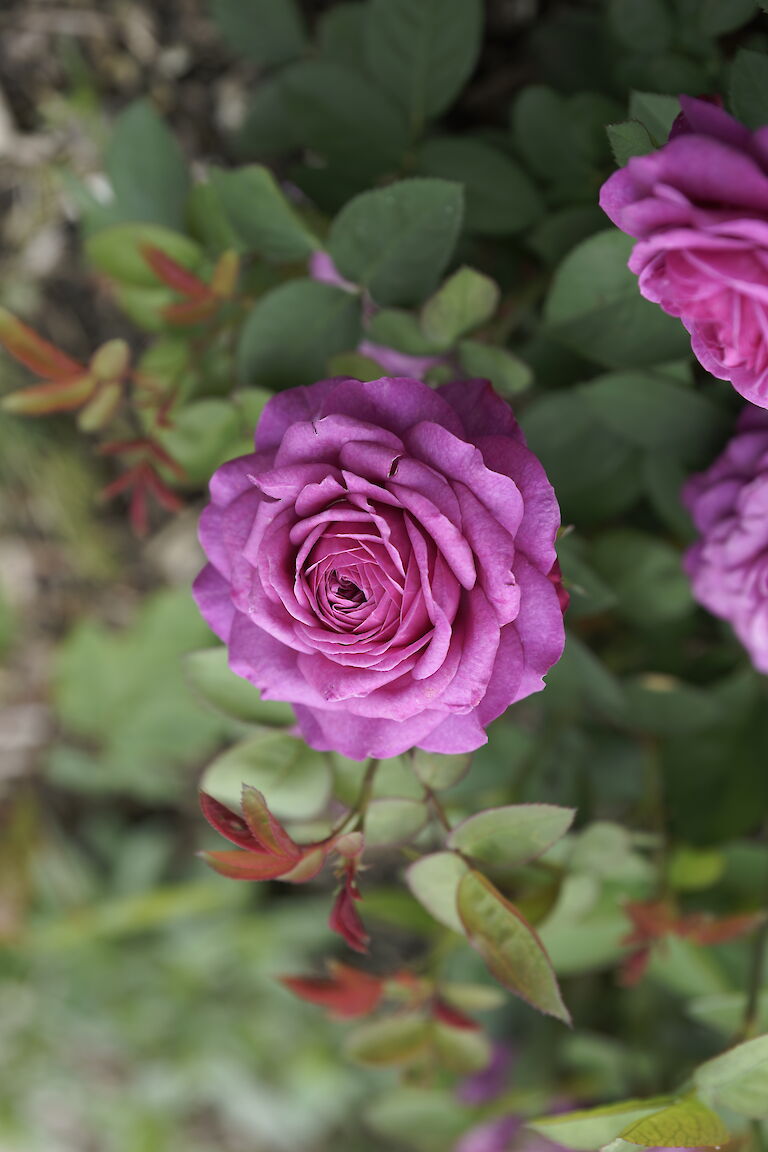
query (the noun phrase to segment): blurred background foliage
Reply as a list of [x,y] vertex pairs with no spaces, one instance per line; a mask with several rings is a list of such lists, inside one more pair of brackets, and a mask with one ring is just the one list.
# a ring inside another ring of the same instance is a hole
[[[222,224],[201,192],[188,207],[189,168],[267,162],[300,206],[303,222],[326,236],[329,216],[392,173],[443,177],[463,184],[467,208],[453,263],[479,266],[498,282],[502,300],[488,337],[461,343],[462,364],[511,396],[557,490],[570,533],[561,539],[561,563],[572,592],[568,646],[543,695],[515,707],[443,802],[456,819],[489,805],[545,800],[579,808],[578,830],[551,857],[568,872],[541,929],[577,1024],[573,1035],[509,999],[486,1014],[487,1030],[518,1053],[513,1077],[490,1111],[460,1103],[450,1081],[402,1085],[392,1070],[366,1070],[339,1056],[345,1030],[274,983],[275,974],[305,970],[328,953],[327,890],[239,886],[209,874],[193,853],[209,841],[195,804],[198,782],[214,754],[265,736],[248,712],[225,715],[203,701],[199,652],[213,643],[187,591],[201,560],[194,533],[206,478],[219,461],[244,449],[268,384],[278,386],[348,350],[350,326],[306,340],[290,364],[265,352],[263,323],[238,354],[241,391],[232,402],[232,351],[211,350],[166,446],[187,468],[189,506],[138,548],[119,509],[100,507],[94,495],[111,476],[108,462],[89,455],[66,419],[34,424],[0,413],[0,796],[0,1148],[5,1152],[325,1152],[332,1148],[444,1152],[479,1118],[665,1092],[738,1032],[750,960],[743,940],[705,950],[676,937],[654,956],[648,980],[629,990],[615,983],[627,926],[621,902],[650,895],[655,868],[689,910],[752,911],[765,905],[768,724],[765,687],[725,628],[695,608],[679,560],[692,532],[677,496],[684,475],[708,462],[726,438],[738,401],[730,389],[695,370],[682,328],[640,299],[625,266],[628,246],[596,209],[597,189],[615,165],[605,125],[632,116],[663,141],[681,92],[729,91],[736,51],[768,49],[765,22],[752,0],[487,0],[483,33],[446,0],[447,64],[411,85],[409,46],[391,39],[388,18],[408,1],[166,0],[162,3],[7,0],[0,12],[0,301],[82,360],[103,340],[151,329],[167,294],[152,281],[106,290],[115,255],[98,240],[107,225],[136,220],[177,231],[216,252]],[[439,930],[401,884],[403,853],[383,847],[365,894],[377,970],[424,961]],[[292,768],[281,815],[308,821],[331,786],[340,800],[355,793],[358,768],[317,757]],[[389,310],[369,336],[408,353],[435,352],[404,314]],[[248,269],[254,293],[279,287],[308,253],[288,251]],[[449,978],[492,987],[479,959],[449,942],[438,946]],[[377,799],[412,800],[403,764],[390,764],[377,783]],[[223,794],[242,773],[232,749],[215,767]],[[2,391],[20,386],[23,373],[2,359]],[[174,363],[172,335],[153,356]]]

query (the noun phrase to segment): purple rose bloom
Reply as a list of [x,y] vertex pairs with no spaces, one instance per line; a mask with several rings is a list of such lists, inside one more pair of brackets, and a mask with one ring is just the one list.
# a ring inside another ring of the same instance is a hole
[[641,294],[681,320],[691,335],[693,351],[704,367],[716,377],[730,381],[739,393],[759,407],[768,407],[768,126],[752,132],[711,102],[681,96],[682,111],[667,143],[653,154],[634,157],[602,186],[600,206],[621,230],[638,239],[628,265],[638,275]]
[[201,517],[200,537],[210,562],[195,581],[195,596],[205,619],[227,645],[232,671],[256,684],[264,698],[291,702],[306,741],[319,750],[335,750],[355,759],[395,756],[415,746],[443,753],[469,752],[486,742],[485,726],[513,702],[543,687],[542,677],[563,652],[564,630],[556,586],[549,578],[560,511],[542,466],[527,448],[511,411],[486,381],[462,381],[433,390],[413,379],[385,378],[370,383],[338,378],[280,393],[266,405],[256,432],[256,453],[226,463],[211,479],[211,502]]
[[729,621],[759,672],[768,673],[768,459],[768,413],[749,408],[742,413],[736,433],[720,456],[707,471],[692,477],[684,487],[683,497],[701,537],[686,553],[685,564],[696,599],[715,615]]

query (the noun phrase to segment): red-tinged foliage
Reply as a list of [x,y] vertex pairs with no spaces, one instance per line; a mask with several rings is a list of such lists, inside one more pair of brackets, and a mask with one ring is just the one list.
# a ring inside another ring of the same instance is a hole
[[231,842],[242,848],[252,851],[261,851],[259,845],[245,820],[241,816],[234,812],[205,792],[200,792],[199,797],[202,812],[207,822],[218,832]]
[[619,974],[619,983],[625,986],[632,986],[640,981],[648,968],[654,945],[670,934],[704,946],[727,942],[751,931],[763,920],[763,914],[742,914],[721,918],[703,913],[680,915],[668,901],[661,900],[642,903],[630,903],[625,906],[625,911],[632,925],[632,931],[623,938],[622,943],[635,949],[624,962]]
[[125,493],[129,494],[129,517],[132,529],[137,537],[145,536],[149,527],[149,517],[148,498],[150,494],[160,506],[171,512],[179,511],[183,506],[183,502],[162,480],[151,463],[143,460],[130,467],[102,490],[99,497],[105,502]]
[[245,820],[260,850],[295,861],[299,860],[302,855],[302,851],[279,822],[270,812],[263,794],[254,787],[244,785],[242,795],[242,809]]
[[342,936],[351,949],[364,954],[367,953],[370,940],[354,903],[362,898],[354,879],[354,868],[348,867],[345,873],[344,880],[334,902],[329,920],[331,930]]
[[748,933],[756,928],[765,917],[762,913],[734,915],[722,918],[717,918],[703,914],[696,914],[680,919],[676,933],[702,945],[712,945],[730,941]]
[[70,382],[87,374],[85,367],[69,357],[24,324],[4,308],[0,308],[0,342],[13,357],[32,371],[43,378],[61,383]]
[[339,962],[328,962],[329,977],[280,977],[281,983],[300,998],[327,1009],[330,1015],[341,1018],[353,1018],[367,1016],[377,1008],[382,999],[385,981],[381,978],[351,967]]
[[141,246],[141,253],[144,259],[159,280],[166,285],[191,300],[208,300],[212,295],[211,289],[198,277],[178,263],[160,249],[152,245],[147,244]]
[[164,306],[161,311],[162,316],[169,324],[180,327],[193,326],[209,318],[217,311],[218,301],[212,296],[203,300],[189,300]]
[[214,870],[230,879],[252,881],[262,881],[278,879],[293,867],[293,862],[278,856],[273,856],[260,852],[247,852],[236,850],[201,852],[200,855]]
[[87,374],[80,377],[46,383],[14,391],[3,397],[2,405],[5,410],[21,415],[30,416],[46,415],[77,410],[93,396],[96,386],[93,380]]
[[438,997],[434,1000],[432,1010],[434,1018],[452,1027],[465,1030],[479,1031],[480,1027],[476,1021]]

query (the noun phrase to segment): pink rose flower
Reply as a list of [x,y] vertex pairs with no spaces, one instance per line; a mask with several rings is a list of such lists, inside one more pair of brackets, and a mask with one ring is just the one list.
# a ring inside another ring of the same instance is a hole
[[557,589],[550,579],[560,510],[542,467],[527,447],[511,411],[486,381],[462,381],[433,390],[413,379],[385,378],[370,383],[338,378],[280,393],[266,405],[256,432],[256,452],[224,464],[211,479],[211,502],[201,517],[200,538],[209,560],[193,588],[204,619],[228,646],[231,669],[257,686],[264,698],[291,702],[306,742],[319,750],[335,750],[354,759],[394,756],[416,746],[435,752],[466,753],[486,743],[485,726],[515,701],[543,688],[543,676],[562,654],[564,631]]
[[682,113],[663,147],[649,155],[634,157],[602,186],[600,206],[621,230],[638,239],[628,265],[638,275],[641,294],[683,322],[691,335],[693,351],[703,366],[716,377],[730,381],[745,398],[761,407],[768,407],[768,126],[752,132],[711,102],[681,96]]
[[707,471],[692,477],[684,487],[683,498],[701,537],[686,553],[685,564],[696,599],[715,615],[729,621],[758,671],[768,674],[768,414],[749,407],[741,414],[736,433],[720,456]]

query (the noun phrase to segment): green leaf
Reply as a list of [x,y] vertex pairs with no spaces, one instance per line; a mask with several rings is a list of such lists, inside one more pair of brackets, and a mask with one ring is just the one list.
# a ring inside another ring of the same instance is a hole
[[768,1035],[763,1035],[740,1044],[700,1066],[694,1075],[696,1087],[705,1101],[714,1107],[727,1108],[741,1115],[754,1119],[768,1118]]
[[643,4],[637,4],[635,0],[608,0],[608,19],[611,30],[620,43],[634,52],[651,53],[663,52],[672,43],[673,25],[671,14],[663,0],[643,0]]
[[117,632],[84,617],[57,649],[54,673],[54,698],[57,715],[65,734],[71,734],[99,749],[99,759],[94,761],[94,787],[107,791],[116,790],[156,799],[176,795],[182,785],[179,767],[198,762],[212,751],[227,729],[225,722],[202,709],[183,677],[180,657],[210,641],[210,634],[186,588],[154,594],[146,599],[132,625]]
[[238,249],[243,252],[254,252],[271,261],[299,261],[305,259],[321,244],[288,201],[271,172],[261,165],[252,165],[236,170],[213,169],[210,174],[210,181],[228,222],[236,236]]
[[570,252],[558,269],[546,301],[545,316],[552,336],[574,350],[609,368],[635,367],[660,363],[687,354],[690,338],[680,323],[640,295],[636,279],[626,265],[635,241],[616,230],[609,230],[592,236]]
[[460,934],[464,935],[464,928],[457,909],[457,894],[460,881],[469,871],[467,864],[455,853],[446,851],[424,856],[411,865],[406,873],[406,881],[413,895],[434,918],[447,927]]
[[408,144],[407,124],[401,109],[387,94],[355,69],[330,60],[314,59],[291,65],[281,77],[280,84],[288,110],[302,143],[326,158],[344,173],[352,175],[357,186],[362,187],[383,174],[396,171]]
[[421,131],[426,120],[445,110],[459,93],[475,66],[481,47],[483,14],[481,0],[370,0],[367,34],[367,64],[374,77],[403,107],[414,135]]
[[367,323],[367,336],[377,344],[416,356],[433,354],[439,350],[427,339],[416,318],[412,313],[399,309],[386,308],[379,310]]
[[317,27],[317,34],[320,51],[323,57],[334,60],[342,64],[357,67],[365,55],[366,30],[369,18],[369,6],[352,0],[336,4],[321,14]]
[[210,0],[212,16],[229,47],[237,54],[245,57],[263,66],[271,66],[285,63],[301,55],[305,47],[306,38],[299,6],[294,0]]
[[383,1095],[376,1095],[364,1113],[365,1122],[376,1133],[388,1140],[420,1152],[442,1152],[454,1146],[467,1126],[467,1107],[443,1088],[426,1088],[407,1085],[401,1085]]
[[371,381],[379,379],[386,374],[382,365],[371,357],[353,351],[340,353],[330,358],[328,362],[328,373],[330,377],[341,376],[364,381]]
[[302,739],[284,732],[267,730],[228,749],[205,770],[200,787],[228,807],[239,810],[242,784],[251,785],[263,793],[273,814],[279,819],[307,820],[321,813],[330,796],[330,767],[324,755],[308,747]]
[[[540,937],[559,976],[586,973],[609,967],[613,968],[626,952],[623,942],[627,934],[627,919],[617,900],[616,890],[605,889],[596,876],[584,874],[569,874],[564,880],[554,909],[539,928]],[[568,1146],[579,1148],[568,1139]]]
[[548,673],[545,706],[557,715],[581,718],[584,713],[613,720],[623,715],[625,706],[621,684],[611,671],[573,631],[568,631],[564,653],[557,665]]
[[243,381],[265,387],[278,389],[313,383],[323,376],[328,359],[339,352],[354,348],[359,339],[361,305],[358,297],[334,286],[306,279],[296,279],[272,289],[258,300],[246,319],[241,332],[238,354],[239,370]]
[[667,880],[672,889],[678,891],[698,891],[710,888],[722,878],[726,865],[726,859],[723,853],[715,849],[701,849],[686,845],[679,845],[672,851],[667,870]]
[[755,0],[729,0],[728,4],[723,4],[721,0],[696,0],[695,11],[696,21],[701,34],[708,37],[718,36],[736,29],[750,21],[755,16]]
[[522,423],[531,448],[542,461],[560,502],[564,522],[574,521],[583,527],[617,515],[637,501],[643,486],[643,457],[639,450],[595,421],[593,408],[579,389],[558,391],[535,401],[524,413]]
[[106,170],[117,200],[120,212],[124,219],[158,224],[173,229],[183,227],[185,208],[190,188],[190,176],[180,145],[147,100],[139,100],[130,105],[113,121],[105,161]]
[[595,1108],[564,1113],[529,1121],[527,1126],[559,1144],[563,1144],[576,1152],[593,1152],[607,1145],[632,1123],[656,1112],[670,1101],[668,1097],[657,1097],[646,1100],[630,1100]]
[[602,374],[581,389],[597,419],[613,432],[630,443],[653,452],[668,451],[688,465],[708,463],[719,444],[728,424],[723,412],[707,397],[686,387],[659,373],[637,371]]
[[463,185],[466,198],[465,226],[468,231],[481,235],[513,235],[530,227],[542,214],[542,206],[539,193],[522,167],[507,153],[478,138],[442,136],[430,139],[420,150],[417,163],[420,171],[427,175],[457,182]]
[[244,679],[236,675],[229,669],[227,649],[221,646],[190,653],[185,659],[187,678],[193,689],[201,695],[205,701],[226,715],[241,722],[268,726],[284,727],[295,723],[294,713],[290,705],[277,701],[262,700],[257,688]]
[[616,162],[620,167],[626,165],[629,159],[635,156],[642,156],[654,151],[655,146],[646,127],[638,121],[632,120],[622,123],[607,125],[606,129],[608,137]]
[[458,1075],[466,1076],[480,1072],[487,1067],[492,1056],[492,1049],[490,1040],[481,1030],[451,1026],[436,1019],[432,1024],[431,1040],[437,1062],[441,1068]]
[[473,815],[455,827],[448,838],[448,846],[493,867],[511,867],[525,863],[538,857],[565,834],[572,823],[575,815],[575,810],[547,804],[523,804],[496,808]]
[[410,179],[383,188],[365,192],[348,203],[334,221],[329,239],[329,252],[339,272],[348,279],[366,288],[379,304],[408,306],[419,303],[432,291],[451,257],[460,229],[462,213],[462,193],[457,184],[435,179]]
[[757,129],[768,123],[768,54],[747,49],[740,49],[736,54],[730,66],[729,97],[735,116],[751,129]]
[[550,181],[558,179],[561,173],[563,161],[569,165],[570,157],[563,157],[563,137],[566,120],[566,100],[561,94],[544,85],[530,85],[523,88],[517,95],[512,106],[511,119],[511,129],[516,147],[531,170],[543,180]]
[[167,296],[167,289],[160,287],[158,279],[142,254],[141,249],[145,245],[158,248],[186,269],[193,271],[197,269],[202,259],[202,252],[198,244],[183,235],[158,225],[131,223],[123,223],[97,232],[88,237],[85,244],[86,257],[96,269],[122,285],[153,290]]
[[497,391],[506,398],[513,398],[530,387],[533,381],[533,374],[529,365],[508,350],[494,345],[466,340],[459,344],[459,357],[462,368],[469,376],[489,379]]
[[466,776],[471,764],[472,758],[471,754],[444,754],[432,753],[416,748],[413,753],[413,769],[420,781],[427,787],[434,790],[439,790],[451,788]]
[[680,106],[678,97],[635,90],[630,93],[629,112],[630,118],[641,123],[647,130],[654,144],[658,146],[666,143],[672,126],[680,111]]
[[482,874],[470,870],[459,882],[457,905],[460,918],[469,941],[482,957],[494,977],[507,988],[537,1009],[570,1024],[570,1016],[563,1002],[551,964],[537,935],[516,910]]
[[596,203],[572,205],[546,215],[527,237],[527,241],[532,251],[548,264],[556,265],[578,244],[591,235],[604,229],[605,215]]
[[283,81],[283,73],[261,78],[249,97],[245,118],[234,138],[235,149],[238,156],[247,159],[263,159],[277,156],[294,151],[302,146],[303,135],[289,105]]
[[628,528],[615,530],[605,533],[594,543],[592,557],[596,570],[617,595],[617,611],[632,623],[641,628],[670,622],[692,611],[693,603],[689,581],[682,568],[680,552],[662,540],[643,532]]
[[[742,992],[726,992],[699,996],[686,1004],[686,1010],[693,1019],[721,1032],[725,1037],[732,1037],[743,1023],[746,1007],[746,995]],[[759,1028],[768,1030],[768,990],[764,990],[758,997],[758,1013],[757,1024]]]
[[430,1043],[431,1023],[423,1014],[411,1012],[404,1012],[367,1023],[357,1028],[347,1037],[344,1047],[346,1056],[354,1061],[371,1066],[396,1066],[410,1063],[427,1049]]
[[366,847],[371,848],[400,844],[410,840],[417,834],[427,821],[428,811],[425,803],[420,801],[400,798],[383,798],[374,800],[369,804],[365,819],[365,837]]
[[658,1112],[633,1122],[620,1133],[620,1138],[633,1144],[674,1148],[718,1147],[728,1142],[729,1134],[719,1116],[694,1097],[689,1097],[674,1103]]
[[497,309],[500,295],[499,287],[491,278],[467,266],[461,266],[422,307],[421,314],[421,326],[428,339],[441,349],[451,348],[459,338],[490,320]]
[[611,608],[616,602],[615,594],[593,569],[588,562],[586,543],[574,533],[568,533],[558,541],[557,550],[565,585],[571,596],[568,612],[570,620],[585,616],[598,614]]
[[204,486],[212,474],[222,463],[241,453],[243,437],[240,411],[233,402],[221,399],[204,399],[184,405],[174,415],[172,425],[157,432],[156,438],[185,471],[187,484],[196,488]]

